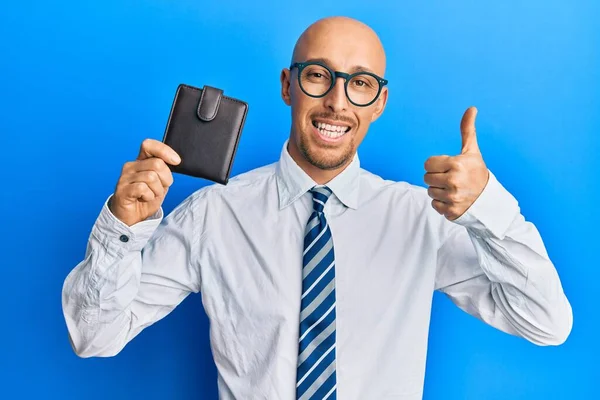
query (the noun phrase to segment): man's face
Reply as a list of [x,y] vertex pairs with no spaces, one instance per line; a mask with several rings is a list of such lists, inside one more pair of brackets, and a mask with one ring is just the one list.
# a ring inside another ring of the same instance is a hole
[[[369,106],[361,107],[352,104],[346,96],[343,79],[338,78],[333,88],[326,96],[319,98],[310,97],[301,90],[298,80],[298,68],[291,70],[285,69],[282,73],[282,98],[292,109],[292,125],[289,145],[294,146],[308,162],[319,169],[328,170],[340,168],[348,164],[365,136],[371,122],[380,116],[387,100],[387,88],[384,87],[377,100]],[[360,70],[372,72],[383,78],[385,67],[385,56],[377,38],[370,32],[361,27],[344,25],[343,23],[328,23],[316,28],[300,40],[293,62],[321,61],[334,71],[352,73]]]

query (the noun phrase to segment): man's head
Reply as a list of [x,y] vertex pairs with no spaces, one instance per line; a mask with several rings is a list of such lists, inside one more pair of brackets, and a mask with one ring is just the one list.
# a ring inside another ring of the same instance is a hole
[[[291,105],[292,117],[292,125],[290,135],[290,152],[303,167],[315,170],[338,170],[345,167],[352,159],[356,150],[366,134],[370,124],[381,115],[387,100],[387,87],[379,84],[376,78],[369,76],[364,76],[368,81],[358,78],[348,83],[348,90],[355,103],[365,104],[370,97],[378,94],[377,99],[370,105],[362,107],[352,103],[346,95],[344,78],[336,78],[334,87],[323,97],[311,97],[307,93],[320,96],[319,87],[328,88],[327,82],[331,81],[325,70],[318,66],[306,67],[301,76],[302,87],[298,80],[301,66],[283,70],[281,74],[282,97],[286,104]],[[382,79],[385,73],[386,61],[384,49],[378,37],[373,30],[361,22],[345,17],[332,17],[317,21],[306,29],[299,38],[294,49],[291,65],[318,59],[332,70],[350,74],[361,71],[371,72]]]

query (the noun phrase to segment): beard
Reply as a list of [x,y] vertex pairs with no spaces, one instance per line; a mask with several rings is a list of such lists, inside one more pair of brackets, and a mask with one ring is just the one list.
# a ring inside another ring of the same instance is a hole
[[348,163],[352,160],[355,151],[353,144],[354,142],[352,138],[346,146],[342,149],[337,146],[331,146],[329,152],[327,147],[318,147],[315,145],[311,146],[307,135],[299,135],[299,140],[298,147],[303,156],[309,163],[318,168],[324,170],[334,170]]

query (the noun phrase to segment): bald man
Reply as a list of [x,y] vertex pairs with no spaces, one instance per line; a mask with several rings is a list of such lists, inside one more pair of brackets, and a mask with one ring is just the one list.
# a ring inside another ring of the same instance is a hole
[[302,34],[294,50],[290,66],[281,72],[281,96],[292,112],[292,126],[277,161],[232,178],[228,185],[211,185],[195,191],[163,219],[162,203],[173,178],[167,166],[181,161],[173,150],[156,140],[144,140],[137,159],[125,165],[115,190],[106,200],[91,231],[85,257],[66,278],[63,290],[64,315],[74,350],[81,357],[114,356],[142,330],[166,316],[191,293],[201,293],[203,305],[210,322],[210,342],[218,373],[218,386],[220,399],[418,399],[422,397],[432,296],[435,289],[446,294],[459,308],[500,330],[539,345],[559,345],[567,339],[572,325],[572,310],[536,227],[524,219],[516,200],[485,166],[476,138],[474,107],[467,109],[460,125],[462,144],[460,155],[434,155],[425,161],[424,187],[383,179],[360,167],[357,150],[369,127],[383,113],[388,96],[385,52],[376,34],[366,25],[348,18],[328,18],[316,22]]

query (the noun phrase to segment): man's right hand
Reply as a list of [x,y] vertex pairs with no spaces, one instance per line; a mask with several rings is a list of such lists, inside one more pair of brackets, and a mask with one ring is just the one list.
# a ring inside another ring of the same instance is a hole
[[173,176],[167,164],[176,165],[181,162],[179,155],[169,146],[159,141],[151,139],[145,139],[142,144],[137,160],[125,163],[109,207],[114,216],[129,226],[145,220],[159,210],[169,189],[173,182]]

